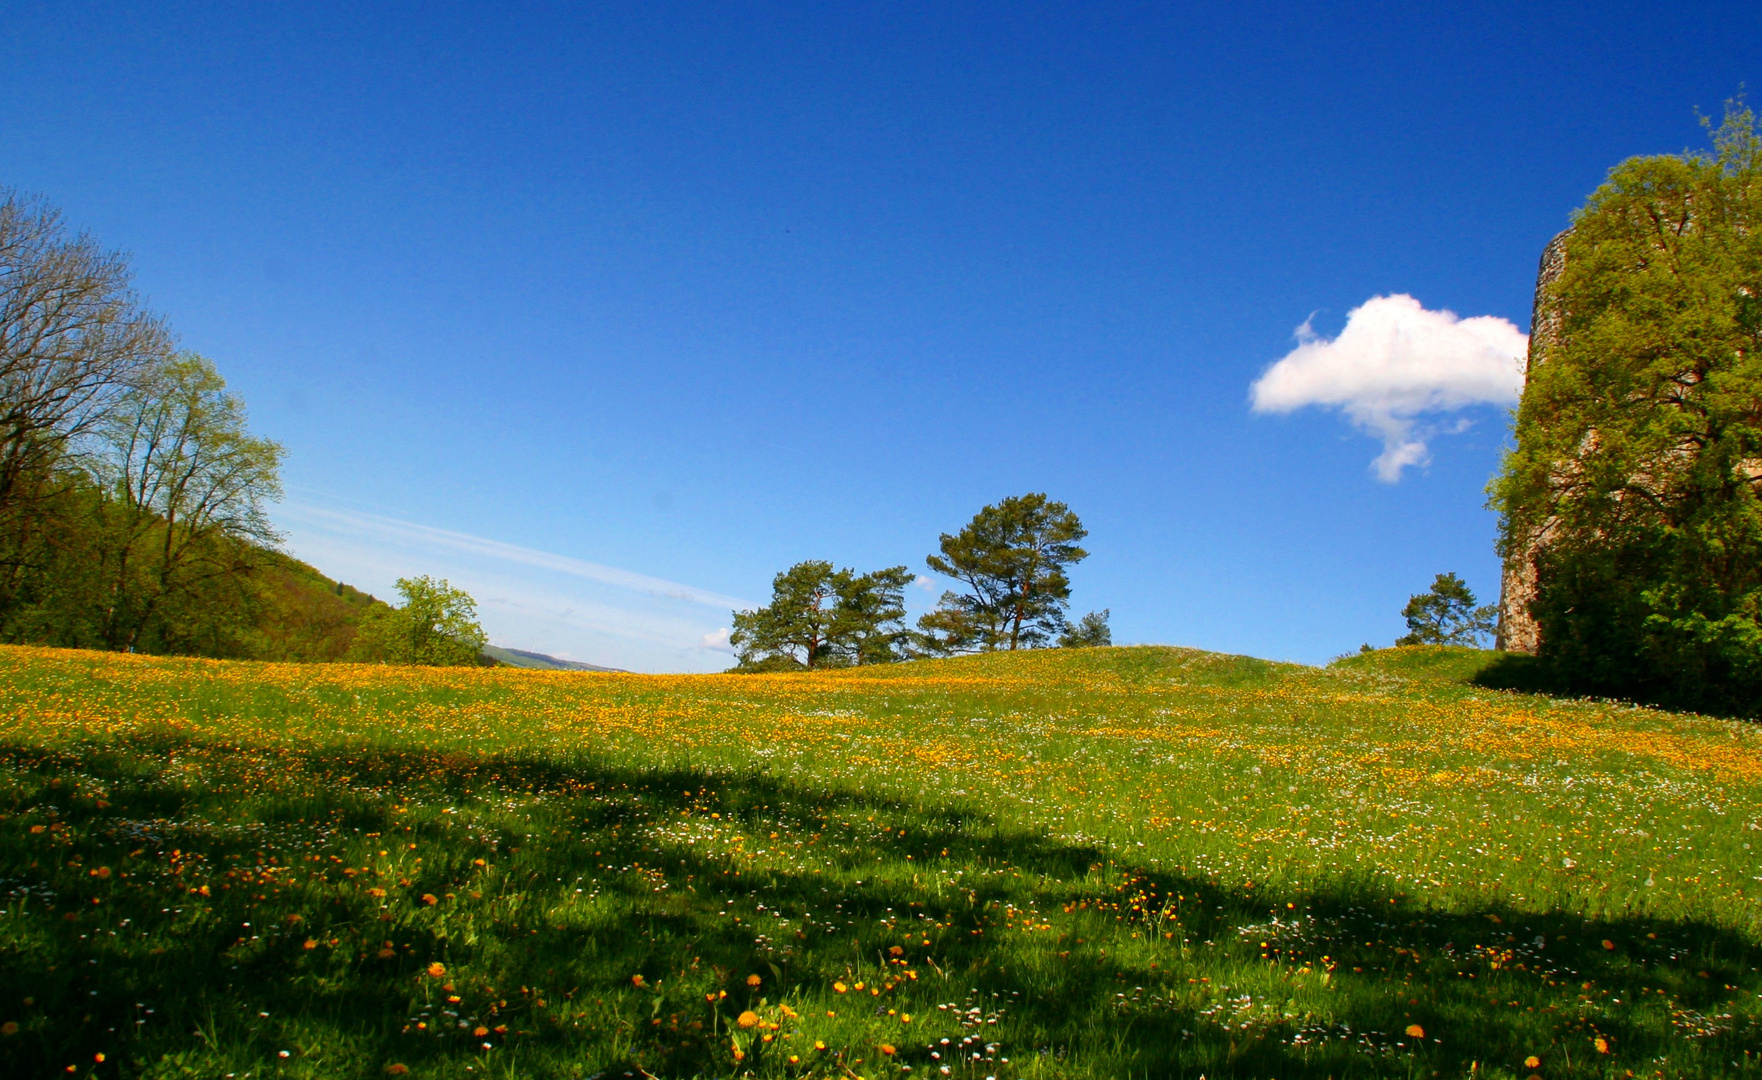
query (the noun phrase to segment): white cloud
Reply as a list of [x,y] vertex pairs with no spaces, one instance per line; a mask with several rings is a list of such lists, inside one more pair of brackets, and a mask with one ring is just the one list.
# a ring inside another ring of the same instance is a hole
[[711,633],[704,634],[700,641],[700,648],[732,653],[733,649],[730,642],[731,628],[727,627],[722,627]]
[[930,577],[923,575],[918,575],[913,579],[913,584],[927,593],[934,595],[937,589],[936,583]]
[[1430,461],[1426,440],[1444,429],[1421,422],[1421,417],[1482,405],[1513,405],[1523,389],[1527,336],[1507,320],[1489,315],[1463,319],[1448,310],[1428,311],[1410,295],[1376,296],[1350,312],[1341,334],[1332,340],[1316,336],[1307,320],[1296,332],[1299,345],[1265,372],[1250,389],[1254,412],[1287,413],[1312,405],[1339,409],[1358,427],[1382,439],[1385,448],[1372,464],[1380,480],[1395,483],[1404,468]]

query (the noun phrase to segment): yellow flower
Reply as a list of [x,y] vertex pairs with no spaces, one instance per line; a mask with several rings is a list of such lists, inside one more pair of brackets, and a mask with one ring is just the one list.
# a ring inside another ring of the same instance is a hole
[[752,1028],[758,1025],[760,1021],[759,1016],[751,1010],[741,1012],[737,1019],[738,1026],[744,1029]]
[[836,981],[833,985],[835,992],[842,994],[846,992],[848,988],[842,981]]
[[1534,1069],[1539,1067],[1541,1063],[1540,1058],[1535,1055],[1531,1055],[1525,1058],[1523,1065],[1527,1068]]
[[445,976],[446,972],[445,966],[439,962],[433,962],[427,967],[426,972],[430,977],[439,978]]
[[1599,1036],[1593,1042],[1598,1053],[1606,1055],[1609,1051],[1609,1043],[1605,1037]]
[[1405,1034],[1410,1037],[1415,1038],[1425,1038],[1425,1032],[1422,1026],[1418,1024],[1410,1024],[1405,1029]]

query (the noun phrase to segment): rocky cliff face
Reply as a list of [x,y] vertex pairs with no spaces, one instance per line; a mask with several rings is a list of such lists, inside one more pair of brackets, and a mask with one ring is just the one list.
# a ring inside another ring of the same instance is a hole
[[[1503,567],[1498,628],[1494,647],[1502,650],[1534,654],[1540,643],[1539,628],[1527,609],[1537,592],[1536,555],[1549,538],[1550,526],[1545,524],[1508,556]],[[1562,326],[1561,313],[1547,297],[1548,289],[1564,270],[1566,241],[1571,229],[1559,233],[1545,246],[1540,261],[1532,311],[1532,325],[1525,373],[1545,361],[1550,351],[1558,345]]]

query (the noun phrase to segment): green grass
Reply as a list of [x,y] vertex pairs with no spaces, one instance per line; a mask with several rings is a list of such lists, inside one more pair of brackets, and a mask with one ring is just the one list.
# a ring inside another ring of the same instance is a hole
[[28,649],[0,649],[0,1021],[7,1076],[289,1077],[680,1076],[998,1077],[1705,1076],[1760,1075],[1762,731],[1740,723],[1493,691],[1470,685],[1488,658],[1467,650],[1391,649],[1316,669],[1173,649],[1135,648],[985,657],[817,675],[675,677],[226,663]]

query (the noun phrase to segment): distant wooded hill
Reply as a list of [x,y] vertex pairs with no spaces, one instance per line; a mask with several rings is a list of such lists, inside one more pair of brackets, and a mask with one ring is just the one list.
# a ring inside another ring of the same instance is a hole
[[483,655],[499,663],[510,666],[544,670],[557,670],[622,673],[622,669],[611,668],[556,658],[545,654],[530,651],[500,647],[491,645],[482,650]]

